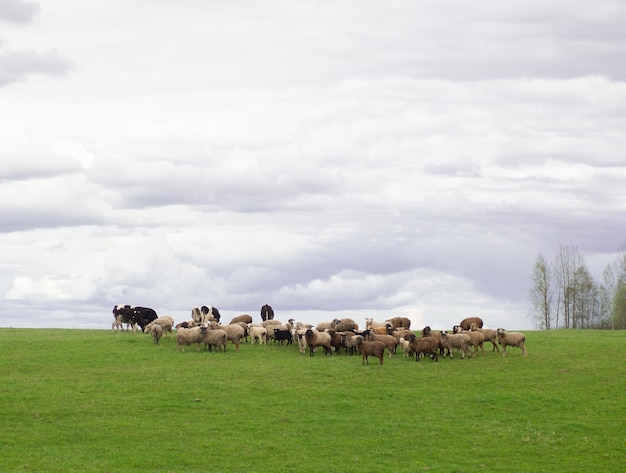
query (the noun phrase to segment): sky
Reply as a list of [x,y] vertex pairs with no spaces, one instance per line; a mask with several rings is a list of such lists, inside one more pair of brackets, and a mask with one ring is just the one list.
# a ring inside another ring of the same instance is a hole
[[0,0],[0,327],[110,328],[114,304],[148,306],[179,321],[189,320],[192,306],[215,305],[226,319],[247,312],[258,322],[261,305],[271,304],[279,320],[295,319],[309,324],[348,316],[364,326],[365,318],[410,317],[414,327],[448,328],[469,316],[482,316],[486,327],[530,330],[530,276],[538,253],[551,260],[561,244],[578,247],[596,280],[626,240],[626,5],[622,0],[577,1],[409,0],[256,1],[140,0],[46,1]]

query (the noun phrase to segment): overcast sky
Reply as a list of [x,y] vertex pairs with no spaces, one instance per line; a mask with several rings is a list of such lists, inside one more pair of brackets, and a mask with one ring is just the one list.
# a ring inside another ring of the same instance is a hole
[[312,322],[350,316],[362,325],[369,315],[379,320],[398,315],[411,317],[414,328],[451,326],[467,316],[481,316],[489,327],[532,329],[528,296],[532,267],[539,252],[551,260],[560,245],[577,246],[597,280],[626,238],[626,3],[622,0],[573,1],[528,1],[466,0],[304,1],[94,0],[89,2],[0,0],[0,326],[110,328],[114,303],[144,305],[180,320],[189,319],[193,305],[216,305],[226,318],[248,312],[258,320],[261,305],[272,304],[278,319]]

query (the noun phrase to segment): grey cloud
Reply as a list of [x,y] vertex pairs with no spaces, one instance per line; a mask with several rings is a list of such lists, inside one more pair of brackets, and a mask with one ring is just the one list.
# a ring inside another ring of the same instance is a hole
[[0,86],[6,85],[12,83],[26,80],[29,75],[36,74],[40,74],[54,76],[61,76],[67,74],[70,70],[72,66],[71,62],[61,54],[54,50],[50,50],[43,52],[23,51],[8,51],[0,52]]
[[40,10],[40,6],[36,3],[28,1],[18,0],[0,0],[0,19],[20,23],[26,23],[31,22]]

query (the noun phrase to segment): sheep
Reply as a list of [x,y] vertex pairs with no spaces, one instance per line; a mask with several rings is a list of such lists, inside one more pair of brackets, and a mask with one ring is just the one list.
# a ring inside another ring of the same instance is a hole
[[206,349],[207,345],[211,352],[213,346],[217,347],[220,352],[226,351],[226,346],[228,338],[227,332],[220,328],[212,329],[208,329],[206,326],[201,327],[202,331],[202,343],[203,341]]
[[393,336],[398,339],[402,338],[406,338],[410,336],[410,335],[414,333],[409,329],[405,328],[390,329],[390,327],[388,327],[388,334]]
[[351,332],[349,331],[342,331],[342,332],[334,330],[329,330],[328,333],[329,333],[331,337],[331,341],[330,343],[332,348],[334,349],[335,353],[340,354],[342,346],[343,347],[344,346],[343,341],[343,333],[347,332]]
[[279,322],[276,323],[267,325],[266,328],[266,335],[267,343],[270,343],[272,341],[276,341],[276,330],[278,330],[280,334],[282,330],[288,330],[287,326],[284,325]]
[[389,334],[389,331],[392,330],[392,326],[389,324],[384,325],[386,326],[382,326],[370,327],[368,330],[372,333],[378,334],[385,335]]
[[429,355],[433,358],[435,362],[438,362],[438,358],[439,340],[435,337],[428,337],[418,338],[413,334],[408,337],[409,346],[410,350],[415,354],[415,360],[419,361],[421,355]]
[[398,339],[397,339],[391,335],[385,334],[377,334],[372,332],[369,336],[369,340],[374,341],[379,341],[384,343],[389,352],[389,358],[391,358],[393,354],[396,350],[398,343]]
[[365,319],[366,323],[366,329],[370,329],[376,327],[386,327],[387,323],[383,322],[377,322],[372,319],[374,318],[367,318]]
[[381,366],[383,365],[384,351],[386,347],[384,343],[379,341],[364,341],[360,336],[357,340],[357,350],[362,356],[362,365],[369,364],[368,356],[371,355],[377,357]]
[[238,323],[226,325],[221,325],[216,322],[212,322],[209,326],[210,330],[215,330],[220,329],[226,332],[227,336],[227,341],[231,341],[236,346],[236,350],[238,353],[241,339],[244,338],[244,329]]
[[439,332],[432,332],[431,328],[430,326],[426,326],[422,329],[421,333],[421,337],[423,338],[428,337],[432,337],[436,338],[439,342],[439,355],[443,356],[445,352],[445,350],[441,341],[441,333]]
[[295,339],[297,340],[298,344],[299,351],[303,354],[306,353],[307,346],[306,337],[305,335],[307,330],[311,329],[310,328],[308,329],[294,329],[296,333],[295,334]]
[[314,351],[315,353],[317,347],[320,346],[324,347],[325,354],[332,354],[331,347],[331,335],[327,332],[322,332],[315,330],[311,329],[307,329],[305,333],[305,338],[307,345],[309,349],[310,356],[314,356]]
[[506,357],[506,346],[515,346],[521,348],[523,356],[527,356],[527,352],[525,348],[525,334],[518,332],[508,332],[503,328],[497,328],[498,341],[503,348],[502,354]]
[[191,345],[192,343],[196,343],[197,351],[201,350],[199,345],[203,340],[203,327],[199,326],[189,328],[179,328],[176,333],[177,343],[177,352],[181,346],[184,353],[186,345]]
[[248,342],[248,324],[243,322],[238,322],[235,324],[241,326],[244,331],[244,335],[243,337],[246,343]]
[[161,316],[157,318],[151,322],[145,327],[144,332],[146,333],[150,333],[150,328],[154,325],[159,325],[162,329],[164,335],[168,333],[173,337],[172,329],[174,325],[174,320],[171,316],[165,315],[166,316]]
[[336,324],[335,323],[336,318],[334,321],[328,322],[322,322],[318,323],[314,330],[316,330],[320,332],[322,332],[325,330],[331,330],[335,329]]
[[[466,354],[469,358],[469,352],[470,338],[467,334],[463,333],[455,334],[450,334],[445,331],[441,331],[441,341],[444,348],[450,356],[451,360],[453,358],[452,349],[458,347],[461,353],[461,357],[463,360]],[[444,359],[445,357],[445,351],[444,353]]]
[[287,345],[291,345],[293,341],[293,337],[291,331],[286,328],[273,328],[273,337],[275,341],[279,341],[283,346],[286,340]]
[[393,329],[400,328],[398,327],[406,328],[410,328],[411,323],[410,319],[409,319],[405,317],[393,317],[393,318],[386,320],[385,323],[391,325]]
[[180,328],[191,328],[197,325],[193,320],[189,320],[191,321],[184,321],[177,324],[176,323],[175,329],[177,330]]
[[481,318],[477,317],[470,317],[463,319],[460,323],[461,327],[466,331],[469,331],[471,327],[471,324],[474,323],[477,325],[477,328],[482,328],[483,326],[483,321]]
[[470,331],[479,332],[483,334],[485,341],[489,341],[492,345],[492,352],[496,350],[499,352],[500,351],[497,342],[497,330],[493,329],[478,328],[476,324],[474,323],[470,325]]
[[163,330],[161,326],[156,324],[154,324],[150,329],[150,333],[153,337],[154,343],[158,345],[160,339],[163,335]]
[[410,342],[406,339],[404,337],[400,337],[399,340],[399,344],[402,348],[403,352],[403,356],[407,357],[412,355],[412,351],[410,347]]
[[[485,354],[484,348],[483,344],[484,344],[485,339],[483,334],[477,331],[464,331],[460,325],[454,326],[453,333],[462,333],[467,334],[470,338],[470,343],[473,348],[473,354],[476,355],[479,347],[482,351],[483,355]],[[472,324],[473,327],[477,324]]]
[[358,324],[353,320],[349,318],[344,318],[340,320],[336,319],[332,320],[336,324],[334,329],[338,332],[351,331],[358,331],[359,329]]
[[243,315],[236,316],[232,318],[229,324],[231,325],[239,322],[243,322],[247,324],[252,323],[253,321],[252,317],[250,315],[246,314],[241,314]]
[[251,340],[251,344],[255,344],[255,340],[259,340],[259,344],[266,344],[266,328],[260,325],[248,324],[248,332]]
[[357,350],[358,341],[359,339],[363,340],[363,336],[354,334],[351,332],[343,332],[341,336],[342,340],[342,344],[345,348],[347,354],[353,355]]

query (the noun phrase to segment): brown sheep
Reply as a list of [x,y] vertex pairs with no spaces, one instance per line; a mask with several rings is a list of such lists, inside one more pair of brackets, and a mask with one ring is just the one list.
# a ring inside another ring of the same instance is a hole
[[405,317],[393,317],[384,322],[389,324],[392,326],[392,330],[400,327],[405,328],[410,328],[411,323],[410,319],[409,319]]
[[481,318],[477,317],[470,317],[462,320],[460,324],[464,331],[469,331],[472,323],[476,324],[477,328],[482,328],[483,326],[483,321]]
[[252,323],[253,320],[251,316],[247,314],[242,314],[231,319],[230,323],[228,324],[231,325],[239,322],[243,322],[246,324]]
[[410,351],[411,350],[415,353],[416,361],[419,361],[421,355],[429,355],[433,358],[435,362],[438,362],[438,358],[439,340],[434,337],[430,337],[418,338],[413,334],[408,337]]
[[[477,355],[478,347],[482,350],[483,356],[485,353],[483,345],[485,340],[484,336],[481,332],[477,331],[463,331],[461,326],[454,326],[453,333],[457,334],[458,333],[464,333],[470,337],[470,344],[473,348],[473,355]],[[473,327],[477,324],[472,324]]]
[[496,350],[499,352],[500,351],[498,347],[497,340],[497,330],[493,329],[478,328],[476,324],[471,324],[470,331],[479,332],[483,334],[485,341],[489,341],[492,345],[492,352]]
[[506,354],[506,346],[515,346],[521,348],[523,356],[527,356],[527,352],[525,348],[525,334],[518,332],[506,332],[506,330],[502,328],[498,328],[497,331],[498,337],[498,341],[503,348],[503,356],[507,355]]
[[396,348],[399,343],[398,339],[397,339],[391,335],[385,334],[377,334],[372,331],[369,335],[369,341],[379,341],[383,343],[389,351],[389,357],[390,359],[395,352]]
[[331,347],[331,335],[327,332],[320,332],[316,330],[311,329],[307,329],[305,333],[305,338],[309,351],[310,356],[314,356],[317,347],[320,346],[324,347],[325,354],[332,354]]
[[422,329],[421,333],[421,337],[424,338],[428,337],[432,337],[436,338],[439,342],[439,353],[442,357],[445,353],[443,345],[441,341],[441,333],[439,332],[432,332],[431,328],[430,326],[426,326]]
[[[452,349],[458,347],[461,353],[461,358],[464,359],[466,355],[469,357],[469,352],[470,338],[467,334],[463,333],[455,334],[450,334],[445,331],[441,331],[441,336],[442,344],[447,353],[449,354],[451,359],[453,358]],[[445,358],[445,352],[444,355]]]
[[332,320],[335,324],[335,329],[337,332],[352,331],[358,331],[359,329],[358,324],[353,320],[349,318],[344,318],[340,320],[336,319]]
[[371,355],[377,357],[379,360],[380,365],[383,365],[384,351],[386,347],[384,343],[377,341],[364,341],[360,336],[357,340],[357,350],[362,356],[362,365],[369,364],[368,356]]

